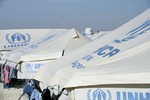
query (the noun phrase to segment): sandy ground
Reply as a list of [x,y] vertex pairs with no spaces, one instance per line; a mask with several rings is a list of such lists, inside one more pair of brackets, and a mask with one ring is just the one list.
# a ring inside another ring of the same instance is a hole
[[[7,89],[3,88],[3,84],[4,83],[0,82],[0,100],[18,100],[22,93],[23,93],[23,89],[21,88],[9,88]],[[20,100],[28,100],[27,96],[25,95],[24,94]]]

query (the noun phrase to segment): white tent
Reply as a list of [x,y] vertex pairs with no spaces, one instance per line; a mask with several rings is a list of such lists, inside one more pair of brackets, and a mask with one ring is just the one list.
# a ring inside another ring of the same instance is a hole
[[[73,73],[79,72],[81,71],[88,70],[87,73],[90,72],[90,69],[99,70],[103,69],[99,66],[105,64],[112,62],[111,63],[118,61],[121,61],[121,59],[134,56],[133,52],[136,52],[140,47],[139,53],[140,55],[134,57],[139,57],[144,52],[149,56],[148,49],[140,48],[141,47],[145,46],[149,46],[150,34],[150,8],[143,13],[127,23],[117,29],[113,31],[108,35],[104,36],[101,38],[89,43],[73,52],[69,55],[61,58],[54,62],[49,63],[45,64],[37,74],[35,78],[36,79],[44,83],[48,84],[52,86],[57,85],[59,85],[63,87],[71,87],[72,83],[71,79],[74,80],[76,76],[76,73],[73,77]],[[50,70],[47,68],[51,66],[57,66],[53,69]],[[140,80],[136,82],[145,82],[149,83],[149,81],[143,80],[145,81]],[[143,67],[141,63],[141,67],[139,64],[139,68],[138,72]],[[111,66],[110,73],[113,69],[114,65],[113,66],[109,65],[108,67]],[[150,65],[148,61],[146,59],[146,63],[145,65]],[[149,70],[148,66],[145,66],[146,69]],[[104,71],[107,73],[107,67],[106,68]],[[85,76],[84,79],[85,77],[88,81],[88,77]],[[130,79],[127,81],[132,83]],[[138,62],[139,60],[138,59],[134,62]],[[94,72],[95,74],[100,72]],[[142,60],[143,64],[145,61]],[[123,80],[128,79],[127,77]],[[88,82],[87,80],[87,85],[89,85]],[[130,66],[130,62],[125,62],[129,63]],[[133,65],[131,64],[130,68]],[[98,67],[94,67],[94,66],[98,66]],[[123,73],[123,69],[122,72],[119,73]],[[132,67],[136,67],[136,64],[135,66]],[[114,72],[113,75],[115,76]],[[83,83],[79,84],[82,85],[82,84]],[[135,73],[130,73],[133,74]],[[131,78],[132,79],[135,77]]]
[[[149,61],[150,57],[150,41],[147,42],[142,44],[130,50],[127,51],[129,52],[125,52],[108,61],[109,63],[104,64],[100,64],[100,66],[97,62],[94,66],[86,66],[89,67],[84,70],[75,72],[74,72],[72,77],[70,79],[65,85],[65,87],[74,87],[99,85],[108,84],[150,84],[149,76],[150,74],[150,67],[149,69],[150,63]],[[118,57],[119,59],[119,60],[117,59]],[[118,61],[115,61],[116,60]]]
[[[105,94],[107,99],[111,97],[112,100],[122,100],[122,98],[126,98],[128,100],[143,100],[142,98],[149,100],[150,98],[149,92],[150,86],[150,77],[149,79],[150,71],[150,67],[149,69],[150,63],[149,61],[150,57],[150,41],[149,41],[145,43],[136,47],[131,50],[128,50],[128,52],[125,52],[110,60],[109,59],[109,63],[104,64],[100,64],[96,63],[95,66],[86,66],[89,67],[85,69],[85,70],[73,72],[73,73],[72,77],[68,80],[64,87],[70,91],[72,95],[72,99],[75,98],[75,100],[80,100],[81,96],[83,100],[88,100],[86,99],[94,100],[91,98],[100,98],[98,99],[103,98],[101,93]],[[116,59],[119,58],[119,60]],[[113,61],[116,60],[118,61]]]
[[15,49],[24,47],[36,41],[44,35],[48,33],[47,32],[50,30],[48,29],[8,29],[4,30],[0,30],[0,51],[1,55],[12,50],[16,50]]
[[19,79],[31,79],[43,64],[49,62],[58,58],[74,50],[84,44],[88,42],[90,40],[78,32],[74,29],[52,29],[48,31],[48,33],[39,40],[29,46],[27,46],[23,48],[15,50],[14,50],[1,58],[6,59],[7,59],[7,63],[6,64],[11,66],[14,67],[18,64],[19,64],[18,66],[22,73],[19,73],[18,76]]
[[[65,31],[58,32],[59,34],[59,36],[45,44],[44,43],[44,47],[40,48],[36,48],[37,52],[35,50],[34,53],[29,53],[25,55],[21,56],[20,61],[30,61],[44,59],[42,60],[47,59],[53,59],[61,57],[63,55],[65,55],[70,52],[74,50],[75,49],[76,49],[90,41],[90,39],[86,38],[84,35],[80,34],[77,30],[73,29],[69,29]],[[58,33],[56,32],[58,31],[54,32],[52,33],[54,34]]]

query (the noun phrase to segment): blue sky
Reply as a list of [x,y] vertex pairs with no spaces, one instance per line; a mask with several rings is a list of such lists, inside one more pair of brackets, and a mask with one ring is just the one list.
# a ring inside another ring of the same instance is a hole
[[96,32],[96,30],[105,31],[109,31],[115,29],[133,18],[143,12],[147,9],[150,8],[150,0],[0,0],[0,29],[17,28],[75,28],[80,31],[84,31],[85,27],[90,27],[94,29]]

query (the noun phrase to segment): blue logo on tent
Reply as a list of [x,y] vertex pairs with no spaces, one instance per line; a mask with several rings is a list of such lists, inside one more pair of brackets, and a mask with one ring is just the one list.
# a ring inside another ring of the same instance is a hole
[[17,32],[17,33],[10,35],[12,34],[8,34],[6,35],[6,39],[9,43],[13,44],[26,43],[30,41],[31,39],[30,35],[28,33],[22,34]]
[[89,91],[88,89],[87,98],[89,100],[112,100],[111,94],[109,90],[107,90],[107,92],[100,89],[97,89],[93,91],[92,90],[91,88]]
[[114,41],[115,43],[119,43],[126,42],[132,39],[136,38],[141,35],[145,33],[150,30],[150,20],[147,20],[147,21],[143,23],[143,24],[136,28],[126,34],[125,33],[125,37],[121,39],[115,39]]
[[38,69],[44,64],[34,64],[34,68],[37,69]]
[[26,65],[26,69],[31,70],[33,66],[32,64],[28,63]]

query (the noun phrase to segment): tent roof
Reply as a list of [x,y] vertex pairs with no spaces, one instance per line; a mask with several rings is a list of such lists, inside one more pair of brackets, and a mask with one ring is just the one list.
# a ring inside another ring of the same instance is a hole
[[[75,71],[70,79],[65,85],[66,88],[70,87],[89,86],[93,86],[107,84],[150,84],[149,78],[150,72],[150,67],[149,69],[150,61],[149,63],[150,55],[150,41],[134,48],[128,52],[124,52],[124,53],[115,57],[116,59],[113,59],[115,58],[109,60],[109,63],[99,65],[98,63],[93,66],[86,66],[89,67],[84,70],[80,71]],[[116,58],[120,58],[119,60],[115,61],[114,60],[118,59]]]
[[[60,85],[64,86],[69,79],[71,79],[72,75],[74,72],[78,72],[86,69],[90,67],[87,66],[95,67],[94,66],[100,65],[104,63],[109,63],[109,60],[114,59],[119,61],[121,56],[118,59],[117,55],[118,56],[125,52],[128,52],[134,48],[138,47],[138,46],[146,43],[149,42],[150,38],[150,33],[149,29],[150,23],[150,9],[149,9],[143,13],[127,23],[115,30],[111,32],[107,35],[103,36],[103,37],[89,43],[73,52],[67,56],[61,58],[56,61],[49,63],[45,64],[40,70],[37,74],[35,78],[36,79],[46,84],[53,85],[59,84]],[[55,66],[55,68],[51,68],[51,66]]]
[[54,59],[58,58],[62,56],[62,53],[64,53],[64,55],[65,55],[70,52],[76,49],[90,41],[91,40],[87,38],[81,34],[76,30],[74,29],[70,29],[65,36],[65,33],[64,36],[59,37],[59,39],[55,39],[55,41],[51,42],[51,45],[50,43],[46,45],[45,46],[44,48],[40,49],[39,48],[36,52],[32,53],[28,53],[22,56],[21,55],[20,61],[32,61],[39,60],[50,59]]
[[[33,43],[38,40],[43,36],[50,30],[48,29],[4,29],[6,30],[1,29],[0,32],[0,60],[2,56],[7,54],[9,52],[13,50],[15,50],[19,48],[22,48]],[[36,37],[35,35],[36,33]]]
[[[24,44],[25,46],[25,44],[27,45],[31,44],[36,41],[40,39],[39,38],[45,35],[50,29],[4,29],[6,30],[1,29],[0,32],[0,53],[1,51],[14,50],[18,48],[22,48]],[[25,40],[23,41],[19,40],[21,39],[18,40],[14,37],[12,37],[18,34],[18,33],[22,35],[23,36],[25,36]],[[15,39],[14,41],[12,40]],[[36,37],[35,35],[36,33]]]
[[[50,59],[55,59],[61,57],[63,52],[67,47],[68,44],[71,44],[70,41],[76,40],[75,42],[72,46],[67,49],[69,52],[69,49],[74,49],[81,46],[82,45],[90,41],[89,39],[85,37],[80,35],[79,31],[78,33],[75,29],[51,29],[53,30],[49,30],[49,32],[39,40],[29,46],[15,50],[2,57],[4,58],[2,59],[6,59],[14,62],[25,61],[45,60]],[[11,65],[13,63],[8,62],[7,64]],[[75,44],[79,44],[76,46],[75,46],[73,45]],[[79,34],[80,36],[79,38]]]

